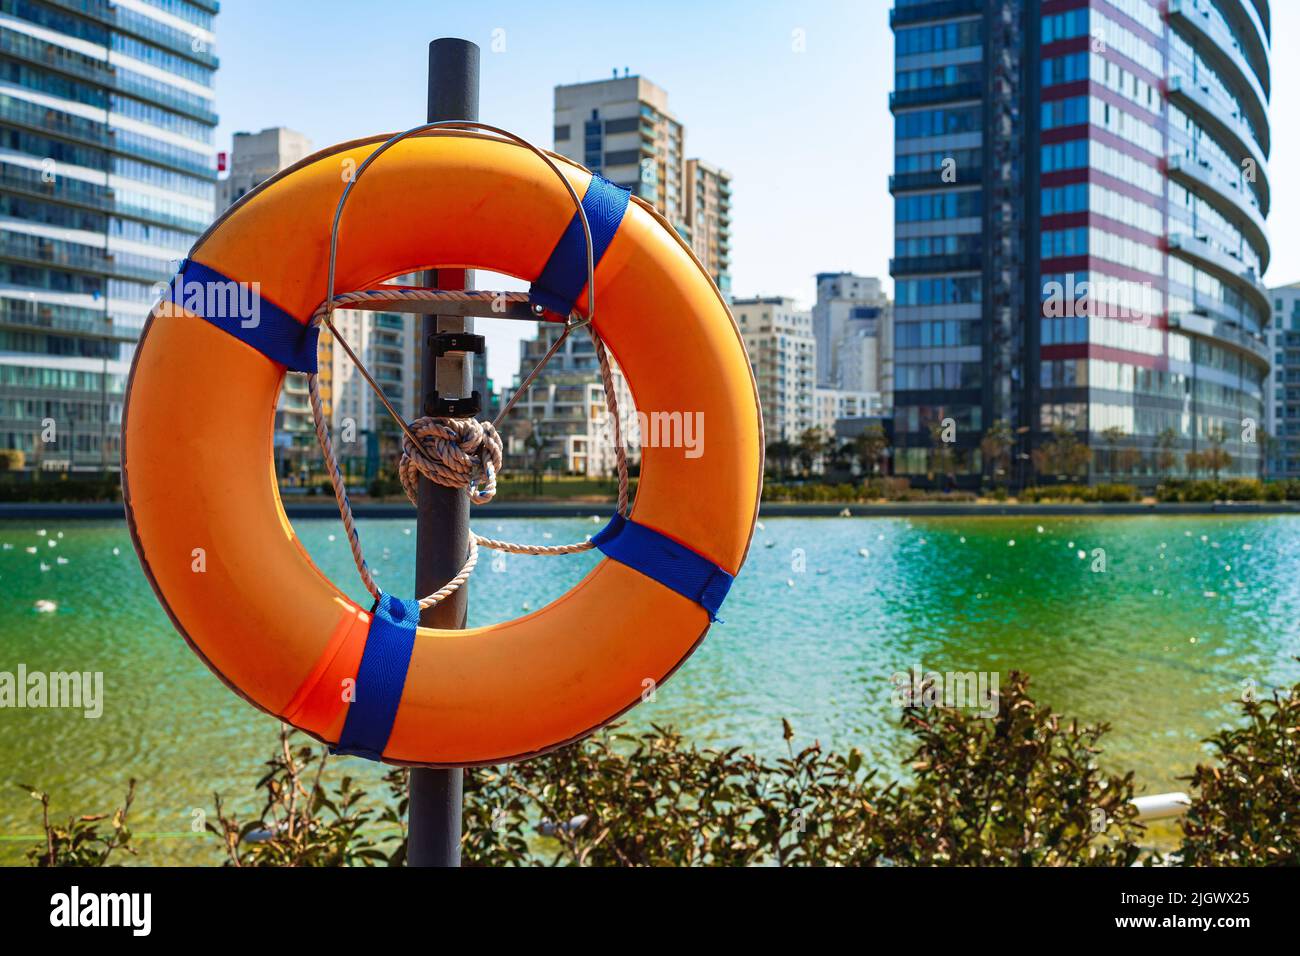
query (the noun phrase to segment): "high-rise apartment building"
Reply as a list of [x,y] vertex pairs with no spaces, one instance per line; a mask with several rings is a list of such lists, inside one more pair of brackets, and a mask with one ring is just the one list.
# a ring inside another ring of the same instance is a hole
[[1268,332],[1272,369],[1266,390],[1267,476],[1277,478],[1300,479],[1300,282],[1269,290],[1273,306],[1273,316]]
[[245,194],[283,170],[310,156],[314,149],[311,139],[303,134],[284,127],[270,127],[257,133],[239,132],[234,133],[228,176],[218,183],[218,208],[225,209]]
[[795,442],[804,431],[818,425],[815,389],[817,350],[811,313],[797,308],[791,299],[780,297],[735,298],[732,306],[753,370],[758,389],[766,442]]
[[722,293],[729,298],[731,289],[730,268],[730,227],[731,179],[730,174],[699,159],[688,159],[686,163],[686,214],[692,248]]
[[892,305],[878,278],[859,276],[849,272],[819,273],[816,277],[816,299],[812,312],[814,333],[818,342],[818,386],[856,392],[880,393],[887,407],[892,385]]
[[[1091,445],[1123,443],[1138,454],[1099,456],[1094,478],[1151,483],[1158,479],[1163,445],[1182,453],[1220,444],[1233,456],[1232,473],[1257,474],[1262,456],[1251,427],[1262,424],[1270,302],[1260,280],[1270,259],[1264,223],[1269,206],[1269,5],[1263,0],[899,0],[890,15],[896,43],[895,124],[895,259],[894,390],[896,469],[901,475],[926,473],[930,423],[951,419],[956,423],[958,470],[970,485],[989,467],[979,456],[980,435],[1000,419],[1018,436],[1017,458],[1051,441],[1054,428],[1072,430]],[[1104,473],[1102,462],[1132,461],[1123,473]]]
[[0,449],[11,450],[10,462],[38,468],[115,469],[119,466],[122,404],[133,346],[160,288],[214,216],[216,169],[213,129],[217,123],[212,85],[217,65],[213,21],[219,5],[211,0],[77,0],[0,0]]
[[852,391],[835,388],[818,386],[815,390],[815,427],[819,428],[827,437],[836,435],[836,423],[846,420],[873,418],[879,418],[883,413],[881,396],[879,392]]
[[[265,181],[313,153],[312,141],[301,133],[282,127],[271,127],[257,133],[239,132],[234,134],[228,176],[217,183],[218,207],[223,211]],[[318,445],[305,375],[287,373],[277,406],[274,437],[276,468],[279,477],[292,481],[306,480],[320,468]],[[321,332],[319,377],[323,408],[328,419],[332,415],[333,395],[332,343],[327,329]]]
[[667,93],[644,77],[626,75],[609,79],[554,87],[554,149],[653,204],[683,236],[688,236],[686,217],[684,133],[681,123],[668,111]]
[[[500,427],[504,442],[505,470],[519,476],[537,470],[606,478],[616,472],[616,446],[593,340],[584,334],[570,336],[517,401]],[[639,436],[631,394],[621,370],[614,364],[612,374],[621,430],[620,435],[631,463],[639,460]],[[564,331],[555,324],[541,323],[536,337],[520,343],[520,368],[510,394],[514,393]]]
[[[393,406],[407,423],[421,415],[417,383],[419,352],[417,333],[422,319],[417,315],[347,309],[335,311],[333,320],[340,336],[360,358]],[[391,467],[400,455],[402,432],[344,349],[336,344],[332,350],[332,380],[334,440],[341,461],[350,475],[373,476],[380,466]],[[311,438],[313,456],[317,455],[313,430]],[[309,405],[307,424],[314,428]],[[293,395],[286,389],[285,401],[291,401]]]
[[725,296],[730,294],[731,176],[725,170],[701,160],[685,158],[685,127],[669,112],[667,92],[643,77],[626,74],[605,80],[558,86],[554,89],[554,147],[557,152],[580,163],[652,204],[691,246]]
[[[685,127],[669,112],[667,93],[647,79],[624,72],[609,79],[561,86],[554,89],[554,149],[652,204],[690,246],[724,296],[730,297],[731,174],[700,159],[685,159]],[[614,445],[594,354],[590,341],[578,336],[568,342],[511,412],[507,451],[516,468],[528,468],[539,461],[564,472],[601,476],[612,474]],[[631,398],[619,369],[614,370],[625,444],[632,459],[639,456],[638,438],[630,418]],[[555,329],[542,326],[537,338],[521,344],[520,382],[555,340]],[[531,445],[524,432],[536,431]]]

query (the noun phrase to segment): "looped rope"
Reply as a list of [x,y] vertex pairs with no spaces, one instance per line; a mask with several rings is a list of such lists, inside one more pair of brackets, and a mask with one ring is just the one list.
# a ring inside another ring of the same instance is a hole
[[409,429],[421,443],[417,446],[404,434],[402,440],[403,451],[398,468],[399,479],[408,498],[415,504],[419,477],[421,473],[432,482],[449,487],[465,487],[473,504],[482,504],[491,500],[496,491],[496,477],[502,467],[502,440],[491,423],[465,418],[443,418],[423,417],[411,422]]
[[[496,427],[532,383],[575,325],[570,325],[507,402],[495,421],[425,417],[408,424],[399,414],[331,320],[336,304],[402,300],[510,296],[514,293],[460,292],[441,290],[392,289],[380,291],[368,290],[338,294],[320,305],[310,318],[313,325],[325,325],[403,432],[403,453],[397,470],[407,498],[416,505],[419,476],[446,487],[465,488],[472,502],[480,504],[491,500],[496,490],[496,477],[502,466],[502,442]],[[345,484],[325,419],[318,374],[306,375],[316,432],[359,576],[376,600],[381,593],[365,560]],[[523,555],[555,555],[579,553],[593,549],[590,539],[566,545],[545,546],[511,543],[483,537],[471,531],[467,545],[467,558],[459,573],[437,591],[418,601],[423,610],[435,605],[455,593],[468,579],[477,564],[479,547]],[[585,323],[597,357],[614,442],[618,483],[618,514],[627,515],[629,504],[629,478],[612,370],[607,351],[589,316]]]

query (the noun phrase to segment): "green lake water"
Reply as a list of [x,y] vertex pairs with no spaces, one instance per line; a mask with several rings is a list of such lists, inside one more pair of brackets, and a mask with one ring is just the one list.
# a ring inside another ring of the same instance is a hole
[[[657,694],[626,717],[632,728],[671,723],[700,745],[735,745],[772,755],[782,753],[781,718],[790,719],[799,738],[839,748],[858,747],[889,775],[896,775],[910,745],[898,729],[891,676],[902,670],[1029,672],[1038,698],[1066,714],[1113,724],[1101,762],[1113,769],[1133,769],[1144,793],[1174,789],[1204,754],[1201,739],[1236,716],[1235,702],[1247,686],[1263,695],[1300,677],[1300,517],[791,518],[766,520],[717,624],[694,656]],[[104,714],[95,720],[67,710],[0,709],[0,863],[16,863],[38,829],[39,806],[16,782],[49,790],[56,815],[111,810],[132,776],[139,780],[134,823],[146,862],[218,862],[216,845],[188,832],[196,810],[210,810],[214,790],[243,812],[252,807],[252,786],[276,739],[277,723],[236,698],[193,656],[157,604],[142,574],[123,523],[0,521],[0,616],[0,671],[99,671],[104,673]],[[520,615],[560,595],[594,563],[596,557],[534,558],[485,554],[472,582],[471,623],[488,623]],[[414,563],[414,520],[370,520],[358,524],[380,584],[406,594]],[[337,521],[295,521],[303,542],[323,570],[359,601],[365,597]],[[479,517],[478,530],[509,540],[557,543],[578,539],[599,527],[588,519],[493,520]],[[346,757],[350,770],[367,782],[379,776],[363,762]],[[1096,548],[1104,550],[1105,572],[1096,571]],[[58,610],[39,613],[37,601],[53,601]]]

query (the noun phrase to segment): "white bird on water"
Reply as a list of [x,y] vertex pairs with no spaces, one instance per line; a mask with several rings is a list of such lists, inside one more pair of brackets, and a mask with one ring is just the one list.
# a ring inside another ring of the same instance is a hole
[[40,613],[52,613],[57,611],[58,606],[54,601],[42,599],[35,602],[34,610]]

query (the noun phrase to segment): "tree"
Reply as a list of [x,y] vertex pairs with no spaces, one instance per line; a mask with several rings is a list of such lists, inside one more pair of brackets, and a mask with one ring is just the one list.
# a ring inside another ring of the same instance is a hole
[[1015,443],[1015,436],[1006,420],[999,419],[994,421],[981,440],[980,447],[985,468],[991,469],[995,484],[999,474],[1004,476],[1006,481],[1010,481],[1010,467],[1009,454]]
[[519,420],[515,428],[515,433],[521,440],[525,450],[528,467],[532,480],[532,489],[534,494],[541,494],[546,463],[546,444],[540,421]]
[[1156,467],[1162,478],[1167,478],[1177,465],[1177,455],[1175,450],[1179,440],[1179,434],[1174,428],[1170,427],[1161,431],[1157,437],[1158,451],[1156,457]]
[[929,457],[929,477],[933,480],[936,475],[944,475],[949,486],[955,483],[956,461],[952,444],[943,440],[944,424],[936,419],[928,424],[931,441],[931,447]]
[[1033,451],[1033,460],[1036,471],[1041,474],[1053,474],[1060,478],[1078,478],[1086,475],[1093,456],[1092,450],[1080,440],[1073,430],[1063,424],[1059,424],[1053,427],[1053,439]]
[[873,423],[864,428],[863,432],[854,438],[852,444],[853,453],[856,458],[863,473],[869,476],[879,473],[880,460],[889,446],[888,438],[881,424]]
[[810,427],[800,433],[797,442],[796,453],[805,477],[811,476],[814,468],[828,451],[830,443],[827,437],[819,427]]
[[783,438],[768,444],[766,450],[767,459],[777,463],[777,476],[783,480],[789,476],[790,470],[795,454],[795,446]]
[[1124,429],[1120,426],[1112,426],[1102,430],[1101,434],[1107,445],[1107,465],[1105,470],[1109,473],[1113,474],[1118,472],[1118,454],[1119,446],[1126,436]]
[[1140,450],[1133,446],[1125,446],[1118,451],[1117,458],[1117,465],[1120,473],[1131,476],[1142,461],[1142,455]]
[[1227,431],[1221,427],[1213,427],[1207,431],[1207,438],[1211,447],[1203,451],[1200,456],[1202,467],[1211,472],[1215,481],[1219,479],[1221,471],[1232,468],[1234,459],[1223,447],[1227,439]]
[[1259,447],[1259,468],[1260,476],[1271,472],[1270,460],[1273,453],[1278,448],[1278,442],[1265,428],[1258,428],[1257,435]]

